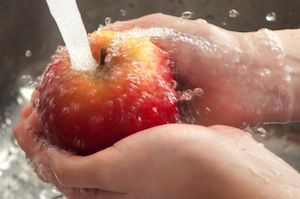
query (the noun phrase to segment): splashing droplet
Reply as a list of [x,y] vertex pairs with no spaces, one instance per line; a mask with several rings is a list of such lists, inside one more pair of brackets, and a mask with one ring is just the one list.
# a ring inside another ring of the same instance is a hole
[[33,79],[31,75],[27,74],[21,76],[21,80],[22,84],[26,85],[27,87],[33,80]]
[[[26,102],[30,102],[32,93],[33,93],[34,89],[33,87],[25,86],[21,87],[19,89],[20,94],[22,97]],[[18,102],[19,104],[19,101]],[[23,102],[24,104],[24,101]]]
[[251,133],[249,134],[257,135],[263,138],[268,138],[270,135],[264,127],[259,126],[253,127],[247,126],[244,130],[247,132]]
[[181,17],[184,19],[191,19],[193,15],[193,12],[189,11],[186,11],[182,13]]
[[26,58],[27,57],[31,57],[32,56],[32,52],[30,50],[26,50],[25,53]]
[[110,17],[106,17],[105,20],[105,25],[110,25],[111,23],[111,18]]
[[8,128],[7,127],[7,124],[3,123],[2,125],[1,123],[1,128],[4,129]]
[[6,120],[5,121],[8,126],[10,126],[12,124],[12,120],[10,118],[6,118]]
[[200,97],[202,96],[204,92],[203,89],[199,88],[195,88],[194,90],[188,89],[184,91],[180,92],[178,92],[178,97],[177,95],[178,101],[190,101],[195,97]]
[[268,21],[271,22],[275,22],[277,17],[276,13],[275,12],[271,12],[267,14],[265,18],[267,22]]
[[237,18],[240,14],[237,10],[233,9],[229,10],[229,14],[228,12],[230,18]]
[[120,12],[121,16],[126,16],[127,15],[127,11],[124,9],[120,9]]
[[23,105],[24,103],[24,101],[22,97],[18,96],[16,99],[16,100],[19,105]]

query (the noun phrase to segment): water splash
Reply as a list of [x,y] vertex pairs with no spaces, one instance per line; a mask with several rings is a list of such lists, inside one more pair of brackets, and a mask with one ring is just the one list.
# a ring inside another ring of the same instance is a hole
[[24,105],[24,99],[22,97],[18,96],[16,99],[16,100],[19,106],[20,105]]
[[196,36],[185,33],[173,31],[175,30],[168,28],[159,28],[155,27],[155,28],[142,29],[134,28],[128,31],[120,33],[115,33],[115,36],[112,42],[112,46],[116,46],[118,43],[130,38],[137,38],[146,37],[157,38],[157,37],[169,39],[175,42],[179,41],[185,43],[190,44],[196,49],[201,49],[202,53],[205,54],[211,54],[212,52],[221,54],[222,53],[218,51],[221,50],[221,46],[219,49],[217,46],[206,39],[200,36]]
[[193,15],[193,12],[189,11],[185,11],[181,14],[181,18],[186,19],[191,19]]
[[240,14],[236,9],[233,9],[229,10],[228,14],[230,18],[236,18],[240,16]]
[[111,17],[106,17],[105,20],[105,25],[110,25],[112,20]]
[[196,89],[191,90],[193,89],[188,89],[184,91],[178,91],[178,98],[177,96],[178,101],[190,101],[195,97],[200,97],[202,96],[204,92],[203,89],[199,88],[194,88]]
[[12,123],[12,120],[10,118],[6,118],[5,121],[5,122],[9,127]]
[[275,12],[271,12],[267,14],[265,18],[267,22],[268,21],[271,22],[275,22],[277,18],[277,16]]
[[16,97],[16,100],[19,105],[22,105],[26,103],[30,102],[31,98],[31,96],[37,84],[37,81],[34,81],[34,78],[29,74],[25,74],[21,76],[19,80],[19,96]]
[[22,75],[21,78],[21,82],[22,84],[27,86],[31,84],[33,80],[32,76],[28,74],[24,74],[26,75]]
[[259,126],[252,127],[248,126],[245,128],[243,129],[247,132],[253,135],[257,135],[263,138],[268,138],[269,134],[267,130],[263,127],[258,125]]
[[92,70],[96,68],[97,64],[92,55],[87,36],[85,28],[75,0],[46,0],[48,4],[50,11],[56,22],[63,38],[71,58],[72,67],[77,70]]

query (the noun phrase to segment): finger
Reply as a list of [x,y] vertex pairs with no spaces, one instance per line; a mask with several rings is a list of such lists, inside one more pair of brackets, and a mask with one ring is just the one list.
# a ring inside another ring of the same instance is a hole
[[40,149],[40,144],[38,144],[38,141],[37,136],[40,132],[40,123],[36,111],[32,111],[32,113],[25,119],[18,123],[16,127],[14,129],[14,137],[15,135],[17,141],[20,146],[25,152],[28,157],[32,157],[35,153],[37,151]]
[[53,148],[49,148],[45,155],[49,161],[49,166],[48,166],[55,176],[58,181],[64,186],[68,187],[87,188],[99,188],[113,192],[121,193],[124,191],[117,187],[115,181],[117,181],[115,174],[121,172],[121,165],[122,165],[120,153],[112,147],[111,147],[89,156],[82,157],[64,153]]
[[[40,160],[39,165],[43,165],[43,166],[39,166],[36,164],[33,165],[34,169],[37,174],[43,181],[48,182],[52,184],[61,192],[68,198],[73,199],[93,199],[97,198],[106,199],[104,198],[113,199],[117,199],[123,196],[125,194],[117,193],[113,192],[97,188],[98,189],[84,188],[79,188],[66,186],[62,184],[61,183],[57,178],[54,173],[44,166],[47,164],[47,158],[43,158],[43,157],[48,157],[43,152],[38,155],[38,156]],[[66,153],[64,152],[54,148],[51,150],[57,150],[61,152],[62,153]],[[40,168],[38,171],[37,167],[41,168],[42,167],[43,167],[43,172]]]
[[[215,61],[212,59],[207,58],[210,57],[207,52],[198,46],[192,43],[185,41],[186,40],[175,39],[172,37],[152,37],[152,42],[168,53],[170,59],[174,62],[176,66],[174,70],[175,77],[178,82],[180,86],[184,87],[183,83],[188,85],[189,88],[195,88],[203,85],[201,83],[209,80],[209,77],[204,75],[208,69],[204,67],[198,67],[200,66],[213,65]],[[198,39],[199,42],[204,42],[204,40]]]
[[119,158],[120,160],[119,153],[111,147],[96,154],[87,157],[75,156],[53,147],[45,148],[43,142],[38,138],[37,134],[40,133],[40,125],[37,112],[33,111],[27,119],[19,123],[14,130],[15,136],[21,148],[25,151],[26,155],[31,161],[39,176],[46,181],[51,181],[51,176],[47,175],[50,170],[56,178],[62,185],[70,187],[91,188],[98,188],[100,187],[106,190],[110,190],[115,191],[111,187],[114,179],[113,174],[119,170],[118,165],[120,165]]
[[[162,14],[160,13],[155,13],[157,14],[152,14],[136,19],[123,22],[117,22],[107,27],[109,29],[115,30],[117,31],[128,30],[134,28],[142,28],[161,27],[168,28],[176,30],[174,31],[182,32],[194,35],[200,35],[204,36],[210,34],[210,28],[213,28],[213,26],[208,25],[206,21],[201,19],[195,20],[189,20],[178,17],[171,16]],[[203,25],[207,26],[205,27],[207,28],[203,28]]]
[[99,189],[85,189],[73,188],[59,187],[58,189],[62,192],[68,197],[66,198],[75,199],[119,199],[124,198],[124,194],[118,194],[103,190]]
[[[124,22],[118,22],[106,28],[118,31],[126,30],[134,28],[148,28],[155,27],[168,28],[172,30],[166,31],[162,30],[161,34],[156,33],[157,36],[152,36],[152,41],[157,45],[168,53],[176,65],[176,74],[178,75],[176,78],[181,86],[183,81],[186,84],[190,87],[197,87],[201,86],[210,80],[208,75],[202,75],[211,73],[211,67],[200,67],[203,66],[213,66],[218,65],[218,59],[216,59],[216,54],[222,55],[223,50],[223,46],[228,44],[231,48],[233,42],[232,39],[226,31],[215,26],[208,24],[202,20],[189,20],[162,14],[154,14]],[[221,44],[217,46],[215,43]]]
[[[49,182],[58,188],[62,192],[67,196],[71,198],[85,199],[88,198],[94,199],[96,195],[101,197],[99,198],[104,198],[104,196],[108,198],[116,198],[121,194],[117,193],[98,189],[96,190],[75,188],[71,186],[64,186],[65,178],[69,179],[73,179],[76,181],[82,177],[90,177],[90,181],[95,175],[86,176],[85,173],[80,173],[80,175],[76,175],[78,174],[73,172],[74,178],[67,177],[73,173],[66,172],[70,169],[64,170],[56,169],[52,170],[50,161],[57,157],[69,158],[72,154],[54,147],[45,148],[40,138],[39,140],[34,133],[27,129],[31,129],[28,127],[26,128],[26,122],[34,123],[30,121],[31,120],[35,120],[33,114],[29,120],[29,121],[23,121],[15,130],[17,139],[21,147],[22,147],[30,161],[30,163],[38,177],[45,182]],[[88,187],[83,184],[82,188],[83,187]],[[68,165],[72,168],[73,165]],[[60,171],[65,172],[60,174]],[[96,173],[98,171],[92,170]],[[64,163],[61,160],[60,163]],[[86,167],[82,169],[87,169]],[[66,174],[68,176],[63,176]],[[51,156],[54,155],[55,157]]]
[[32,113],[33,109],[32,105],[28,104],[30,105],[26,105],[22,110],[20,113],[20,115],[21,119],[25,119]]
[[238,140],[240,141],[242,140],[251,141],[249,140],[254,141],[252,137],[249,133],[238,128],[233,127],[229,126],[221,125],[215,125],[207,127],[215,131],[214,132],[219,134],[219,135],[227,137],[232,139],[233,140]]
[[[154,14],[124,22],[118,22],[106,28],[119,31],[135,28],[149,28],[154,27],[169,28],[173,30],[169,31],[163,32],[157,36],[152,36],[152,42],[167,52],[176,65],[176,72],[179,76],[177,77],[180,82],[184,82],[190,86],[199,87],[199,83],[208,81],[208,76],[201,75],[206,73],[211,68],[198,66],[216,65],[217,60],[215,57],[215,53],[222,49],[212,49],[211,38],[219,38],[219,34],[222,34],[224,39],[222,39],[223,43],[227,40],[227,34],[223,34],[224,31],[201,20],[189,20],[162,14]],[[201,78],[199,78],[200,74]]]
[[245,132],[240,129],[234,127],[222,125],[213,125],[208,127],[208,128],[212,129],[216,132],[227,133],[247,133]]

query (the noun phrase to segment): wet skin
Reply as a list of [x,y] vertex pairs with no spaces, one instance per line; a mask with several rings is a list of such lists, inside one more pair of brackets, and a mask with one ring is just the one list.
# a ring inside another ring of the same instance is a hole
[[[234,198],[254,199],[276,198],[292,198],[299,195],[300,174],[262,146],[257,143],[246,133],[236,128],[225,126],[208,126],[177,124],[160,126],[145,130],[130,136],[118,142],[111,147],[88,156],[77,156],[52,146],[44,146],[37,137],[41,132],[40,123],[36,110],[29,105],[21,114],[21,119],[15,130],[15,135],[21,147],[32,162],[37,173],[42,179],[53,184],[69,198],[125,198],[165,199],[202,198],[229,199]],[[191,102],[198,107],[202,118],[197,122],[204,125],[217,124],[227,124],[240,126],[242,122],[253,123],[267,121],[285,121],[297,118],[297,109],[292,112],[289,106],[295,100],[297,88],[296,84],[292,86],[286,80],[289,75],[277,58],[278,52],[273,52],[259,42],[263,37],[271,43],[273,34],[269,32],[260,32],[256,34],[245,34],[226,31],[206,23],[201,20],[190,21],[158,14],[127,22],[114,24],[110,29],[123,29],[137,27],[167,27],[186,34],[194,35],[197,39],[207,41],[211,46],[215,46],[222,54],[215,54],[213,50],[205,54],[202,49],[196,49],[181,42],[163,38],[153,38],[155,43],[170,52],[176,63],[178,78],[185,84],[180,86],[192,89],[200,87],[204,90],[204,95],[200,98],[196,98]],[[242,65],[232,64],[227,68],[221,67],[233,63],[239,57]],[[279,57],[283,62],[292,63],[289,57]],[[279,102],[280,107],[274,112],[273,102]],[[267,72],[261,69],[271,69],[271,75]],[[210,109],[210,113],[205,113],[206,106]],[[299,66],[297,61],[293,60],[296,65],[291,66]],[[259,106],[266,101],[266,106]],[[261,72],[267,75],[264,79]],[[244,74],[242,69],[247,70]]]

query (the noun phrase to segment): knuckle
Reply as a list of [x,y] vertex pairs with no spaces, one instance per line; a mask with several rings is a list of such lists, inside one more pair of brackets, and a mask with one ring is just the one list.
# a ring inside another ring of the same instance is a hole
[[155,13],[150,15],[148,15],[154,19],[160,19],[165,16],[164,14],[159,12],[160,13]]

